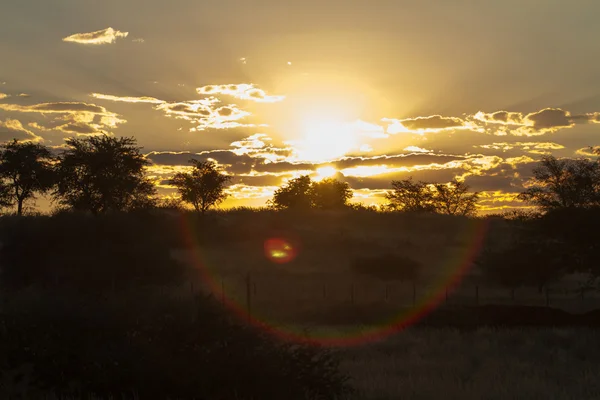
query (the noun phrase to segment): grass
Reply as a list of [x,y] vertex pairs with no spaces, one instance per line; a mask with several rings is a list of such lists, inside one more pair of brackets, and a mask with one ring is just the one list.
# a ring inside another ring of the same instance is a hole
[[450,329],[413,328],[400,333],[382,342],[343,349],[342,370],[352,377],[353,386],[359,391],[353,399],[359,400],[408,399],[543,399],[572,400],[600,398],[600,342],[596,332],[590,329],[564,329],[502,330],[482,329],[472,332],[461,332]]

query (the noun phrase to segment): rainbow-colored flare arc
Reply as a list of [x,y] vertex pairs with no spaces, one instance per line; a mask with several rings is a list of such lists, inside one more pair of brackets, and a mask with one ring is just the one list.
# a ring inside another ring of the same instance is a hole
[[[475,259],[479,253],[483,244],[487,229],[487,222],[483,220],[474,220],[466,232],[463,232],[465,239],[469,241],[469,245],[449,251],[444,258],[450,271],[434,285],[430,296],[417,303],[411,309],[403,311],[377,325],[369,327],[357,327],[355,332],[344,331],[344,335],[338,332],[318,335],[308,334],[303,330],[277,326],[262,318],[254,312],[249,315],[245,304],[235,301],[222,292],[220,281],[211,272],[204,261],[203,255],[199,247],[195,242],[194,225],[183,216],[181,222],[188,248],[193,253],[193,262],[198,268],[204,282],[212,293],[221,293],[224,305],[240,318],[251,323],[255,327],[284,340],[296,342],[332,346],[350,346],[383,339],[414,324],[436,308],[445,300],[446,294],[456,288],[468,272]],[[267,238],[264,244],[264,255],[274,263],[285,263],[294,259],[300,250],[285,238]]]

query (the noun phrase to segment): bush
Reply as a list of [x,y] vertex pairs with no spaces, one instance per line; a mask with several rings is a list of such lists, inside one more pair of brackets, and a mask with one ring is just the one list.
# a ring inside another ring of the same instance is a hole
[[99,217],[68,213],[50,217],[2,218],[0,225],[0,240],[3,245],[0,253],[1,277],[3,287],[18,288],[33,285],[69,287],[84,291],[95,289],[103,290],[108,288],[129,286],[133,284],[167,284],[180,282],[185,276],[184,267],[170,258],[170,248],[178,239],[176,224],[158,216],[153,217],[147,213],[118,214]]
[[334,399],[351,392],[346,377],[338,372],[338,362],[333,353],[315,346],[284,343],[231,319],[227,312],[212,298],[200,297],[190,301],[134,293],[107,301],[98,301],[91,298],[58,296],[53,292],[13,301],[1,321],[4,327],[0,332],[0,372],[6,377],[7,371],[28,370],[27,379],[32,383],[29,388],[57,395],[84,398],[83,394],[119,398],[123,395],[135,393],[138,398],[187,399]]
[[382,255],[374,256],[365,256],[354,259],[351,265],[352,270],[357,273],[371,276],[377,278],[387,280],[415,280],[421,267],[421,263],[408,257],[404,256],[387,253]]

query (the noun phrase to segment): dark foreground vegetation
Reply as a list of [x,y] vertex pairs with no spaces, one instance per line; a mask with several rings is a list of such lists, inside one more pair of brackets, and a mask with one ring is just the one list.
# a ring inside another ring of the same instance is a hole
[[[60,213],[53,216],[7,217],[0,219],[0,255],[2,298],[0,340],[3,399],[18,394],[33,399],[44,394],[70,395],[79,398],[84,393],[102,396],[135,394],[139,398],[253,399],[306,398],[335,399],[350,396],[353,383],[340,367],[342,353],[317,346],[282,341],[263,331],[251,327],[212,297],[170,288],[187,288],[190,281],[197,285],[198,265],[176,262],[171,256],[172,249],[201,248],[206,266],[213,274],[220,270],[251,271],[270,271],[281,277],[305,277],[328,268],[339,276],[354,276],[359,279],[426,281],[446,272],[436,260],[433,248],[443,260],[448,249],[472,246],[474,228],[487,223],[488,247],[509,242],[516,227],[511,220],[476,220],[460,217],[407,214],[383,214],[372,211],[349,211],[341,213],[299,213],[240,210],[222,214],[197,214],[154,211],[109,214],[97,217],[75,213]],[[482,306],[473,308],[436,309],[416,325],[432,328],[475,330],[483,326],[499,328],[533,327],[540,328],[562,327],[594,329],[600,326],[598,312],[575,316],[552,308],[535,308]],[[312,315],[313,326],[376,325],[402,310],[383,303],[367,305],[350,304]],[[266,258],[262,246],[266,238],[277,236],[293,237],[302,247],[296,259],[278,267]],[[466,275],[464,281],[492,278]],[[597,273],[594,268],[588,268],[591,278]],[[486,267],[474,265],[473,272]]]
[[[453,329],[469,336],[480,329],[580,329],[594,332],[600,325],[599,311],[575,314],[548,307],[550,289],[571,290],[596,290],[600,270],[597,259],[600,236],[600,166],[599,161],[543,159],[529,188],[519,197],[536,210],[484,217],[475,216],[478,195],[458,180],[445,184],[394,180],[382,209],[348,204],[353,194],[347,183],[334,180],[314,182],[307,176],[292,180],[276,191],[268,209],[210,210],[225,199],[228,179],[213,162],[193,160],[191,171],[177,174],[171,181],[181,198],[166,202],[157,198],[153,182],[146,175],[147,161],[132,138],[97,137],[68,140],[66,149],[57,157],[40,145],[10,142],[0,151],[0,207],[14,207],[17,215],[0,218],[0,398],[43,398],[47,395],[189,399],[335,399],[364,395],[346,374],[350,351],[333,351],[322,346],[285,341],[247,323],[248,317],[223,305],[229,300],[272,323],[311,324],[305,331],[309,337],[311,329],[365,325],[373,327],[407,312],[393,303],[388,289],[395,283],[411,283],[413,308],[418,306],[416,288],[437,283],[434,308],[412,324],[420,328]],[[453,307],[447,298],[462,285],[474,286],[478,303],[480,285],[491,285],[513,293],[527,287],[546,294],[546,307],[499,306]],[[307,297],[289,304],[280,297],[250,299],[258,293],[250,276],[271,276],[273,284],[266,290],[308,295],[301,282],[318,283],[319,301],[307,309]],[[24,204],[40,194],[50,194],[59,207],[50,216],[26,216]],[[355,283],[384,283],[385,300],[358,303]],[[331,283],[350,283],[349,301],[332,304]],[[398,388],[417,398],[416,385],[406,384],[416,377],[405,373]],[[246,278],[243,296],[235,293],[232,275]],[[562,358],[577,359],[579,346]],[[264,245],[283,242],[282,249]],[[471,382],[461,375],[463,389]],[[286,290],[285,281],[299,284]],[[187,211],[181,202],[191,205],[195,211]],[[593,360],[599,359],[594,343]],[[439,301],[445,289],[446,303]],[[458,348],[451,356],[464,354]]]

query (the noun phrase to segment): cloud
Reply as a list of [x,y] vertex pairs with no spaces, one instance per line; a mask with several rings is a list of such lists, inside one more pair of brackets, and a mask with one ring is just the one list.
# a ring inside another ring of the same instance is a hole
[[454,117],[444,117],[440,115],[434,115],[432,116],[411,118],[399,120],[399,119],[384,118],[382,121],[388,123],[387,132],[391,134],[404,133],[409,133],[424,134],[430,132],[438,132],[443,130],[458,129],[465,129],[471,127],[467,122],[460,118]]
[[162,103],[155,106],[155,109],[163,111],[169,117],[186,120],[196,124],[196,127],[192,130],[201,131],[208,129],[227,129],[239,127],[252,127],[256,126],[255,124],[243,123],[239,121],[251,115],[250,112],[240,109],[234,104],[230,104],[226,106],[216,107],[219,102],[215,97],[205,99],[174,103]]
[[472,121],[479,124],[486,132],[500,136],[508,134],[519,136],[538,136],[555,132],[560,129],[571,128],[577,124],[594,123],[600,122],[598,112],[585,114],[572,114],[568,111],[557,108],[546,108],[539,111],[526,114],[515,112],[500,111],[493,113],[485,113],[480,111],[471,117]]
[[529,114],[504,110],[488,113],[481,111],[474,114],[461,117],[445,117],[440,115],[422,116],[405,119],[383,118],[381,121],[388,124],[386,132],[390,134],[405,133],[422,135],[444,131],[468,130],[500,136],[510,135],[517,136],[537,136],[554,132],[560,129],[571,128],[577,124],[600,123],[600,112],[596,112],[584,114],[572,114],[568,111],[557,108],[546,108]]
[[409,146],[403,149],[406,151],[416,153],[430,153],[433,151],[422,148],[421,148],[417,146]]
[[105,108],[97,105],[80,102],[54,102],[52,103],[44,103],[29,105],[7,104],[0,104],[0,110],[23,113],[38,114],[45,116],[49,114],[55,116],[49,123],[44,118],[44,125],[37,121],[33,122],[36,128],[42,130],[56,130],[61,132],[81,135],[85,135],[105,133],[110,129],[116,128],[120,124],[127,122],[117,114],[109,111]]
[[600,146],[593,146],[591,147],[587,147],[581,148],[575,151],[576,154],[582,156],[596,156],[600,155]]
[[23,126],[21,122],[15,119],[7,119],[4,121],[0,120],[0,142],[6,142],[15,139],[23,141],[39,142],[43,142],[43,138],[37,135],[32,131],[27,129]]
[[110,27],[106,28],[106,29],[88,33],[77,33],[67,37],[61,39],[66,42],[71,42],[81,44],[97,45],[114,43],[119,38],[124,38],[128,36],[129,32],[122,32],[114,29]]
[[116,102],[137,103],[143,103],[154,104],[154,109],[161,111],[168,117],[185,120],[196,125],[191,131],[203,131],[207,129],[227,129],[241,127],[255,127],[255,124],[243,123],[239,121],[251,115],[251,113],[241,109],[236,104],[228,104],[220,107],[221,101],[214,97],[208,97],[203,99],[175,102],[169,102],[152,97],[142,96],[144,97],[120,96],[96,93],[89,95],[97,99]]
[[111,95],[96,93],[92,93],[90,96],[98,99],[111,101],[116,102],[139,103],[144,103],[159,104],[166,103],[165,101],[157,99],[153,97],[148,97],[144,96],[142,97],[120,96]]
[[551,150],[560,150],[565,148],[564,146],[556,143],[550,142],[517,142],[513,143],[503,142],[495,142],[495,143],[473,146],[476,147],[491,150],[501,150],[504,152],[515,149],[527,152],[533,154],[551,154]]
[[0,93],[0,100],[10,97],[9,95],[4,93]]
[[225,95],[232,96],[238,99],[259,102],[271,103],[274,102],[279,102],[285,99],[285,96],[278,95],[280,96],[267,95],[264,90],[256,88],[254,84],[230,84],[226,85],[210,85],[202,87],[196,89],[199,94],[204,95]]

